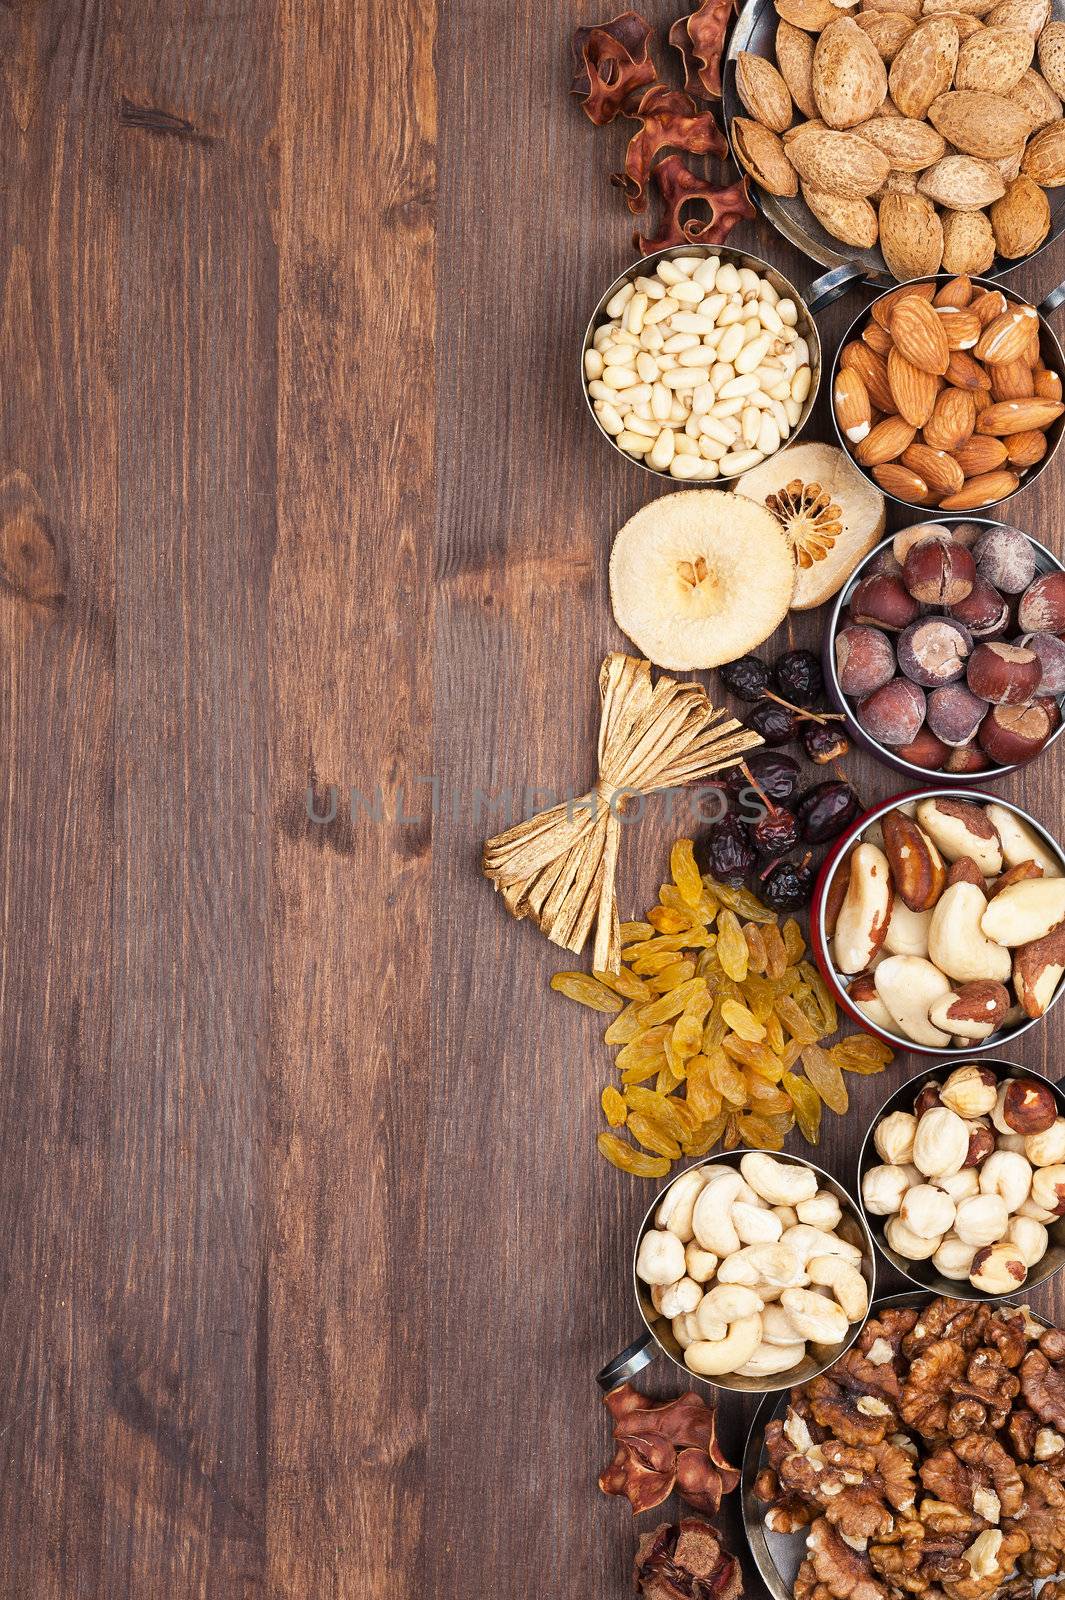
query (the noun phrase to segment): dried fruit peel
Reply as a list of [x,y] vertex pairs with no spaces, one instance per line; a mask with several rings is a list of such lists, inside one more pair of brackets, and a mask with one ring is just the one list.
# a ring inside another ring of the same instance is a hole
[[[809,1145],[817,1145],[824,1107],[844,1115],[849,1101],[843,1073],[871,1074],[884,1070],[894,1055],[879,1039],[860,1033],[824,1046],[838,1024],[835,1004],[821,976],[806,958],[805,939],[794,917],[778,925],[776,914],[744,889],[733,889],[701,874],[697,893],[691,840],[679,840],[670,854],[673,882],[662,886],[659,903],[643,922],[622,923],[625,963],[618,974],[559,973],[551,987],[591,1009],[613,1013],[604,1041],[618,1049],[613,1062],[622,1086],[606,1085],[601,1094],[602,1111],[611,1130],[626,1127],[635,1144],[612,1131],[598,1135],[599,1152],[616,1167],[637,1176],[661,1179],[679,1157],[701,1158],[720,1143],[778,1150],[795,1126]],[[670,899],[685,906],[686,930],[656,934],[654,914]],[[643,984],[656,995],[648,1004],[635,997]]]

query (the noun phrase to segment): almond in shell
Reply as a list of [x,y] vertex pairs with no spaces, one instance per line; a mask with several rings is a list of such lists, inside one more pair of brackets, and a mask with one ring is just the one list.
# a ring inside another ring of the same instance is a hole
[[919,120],[924,118],[932,102],[950,88],[958,60],[960,41],[957,26],[950,20],[931,18],[921,23],[896,54],[889,73],[889,87],[892,100],[903,115]]
[[887,267],[898,280],[929,275],[939,271],[943,254],[943,229],[940,219],[930,201],[922,195],[889,194],[881,202],[879,215],[881,247]]
[[833,237],[861,249],[869,249],[876,245],[878,235],[878,222],[876,209],[868,199],[845,197],[824,192],[804,183],[802,187],[803,197],[817,221]]
[[1023,147],[1031,128],[1027,113],[1009,98],[986,92],[965,90],[944,93],[932,102],[928,115],[938,131],[960,151],[987,160],[996,160],[1010,155]]
[[1051,8],[1050,0],[1000,0],[986,16],[986,24],[990,27],[1002,27],[1024,31],[1035,41],[1050,18]]
[[980,20],[992,9],[995,0],[923,0],[922,11],[924,15],[931,16],[956,13]]
[[943,14],[944,18],[953,22],[958,30],[959,38],[962,43],[968,38],[982,29],[984,25],[981,21],[974,17],[956,12],[948,12]]
[[814,41],[808,33],[782,19],[777,24],[775,47],[778,68],[795,104],[804,117],[811,118],[818,116],[812,85],[812,73],[814,50]]
[[814,33],[819,33],[838,16],[837,10],[830,0],[773,0],[778,17],[782,18],[793,26]]
[[1008,28],[986,27],[962,43],[953,83],[958,90],[977,90],[1006,95],[1011,91],[1031,64],[1034,52],[1034,39],[1028,32]]
[[946,156],[922,173],[916,187],[937,205],[953,210],[981,210],[1005,193],[1006,183],[998,169],[993,164],[968,155],[957,154]]
[[870,119],[861,125],[859,133],[889,157],[893,172],[919,172],[940,161],[945,153],[945,143],[941,135],[927,122],[898,115],[881,115]]
[[889,384],[898,414],[915,428],[922,428],[932,415],[939,385],[935,376],[922,370],[904,357],[896,347],[888,353],[887,366]]
[[788,155],[803,181],[817,190],[847,198],[866,198],[882,186],[890,170],[889,160],[880,150],[855,133],[824,128],[812,129],[804,126],[787,144]]
[[798,191],[798,178],[778,135],[762,124],[751,119],[735,117],[732,124],[732,144],[740,164],[764,190],[774,195],[786,197],[794,196]]
[[1027,113],[1034,132],[1061,118],[1063,111],[1062,102],[1039,72],[1030,69],[1022,77],[1011,93],[1013,97]]
[[996,251],[995,240],[990,221],[984,211],[948,211],[943,214],[942,222],[944,239],[943,268],[949,272],[979,275],[987,271],[993,263]]
[[1028,255],[1038,248],[1049,234],[1051,223],[1049,202],[1042,188],[1028,176],[1020,175],[1010,184],[1004,197],[993,204],[990,210],[990,221],[998,251],[1005,259],[1016,260]]
[[736,88],[743,105],[754,119],[779,134],[788,128],[792,121],[792,98],[784,79],[775,67],[763,57],[744,51],[736,57]]
[[1037,51],[1040,72],[1052,91],[1060,99],[1065,100],[1065,22],[1054,20],[1046,24],[1038,38]]
[[890,64],[916,27],[915,21],[899,13],[862,11],[856,16],[855,21],[867,34],[885,64]]
[[1058,187],[1065,183],[1065,120],[1059,120],[1042,129],[1031,138],[1025,150],[1022,162],[1022,172],[1044,189]]
[[887,70],[871,39],[850,18],[841,17],[822,31],[815,48],[813,66],[813,91],[820,116],[829,128],[846,129],[871,117],[883,103],[888,87]]
[[915,22],[920,19],[922,10],[922,0],[864,0],[863,11],[866,15],[879,12],[900,14]]

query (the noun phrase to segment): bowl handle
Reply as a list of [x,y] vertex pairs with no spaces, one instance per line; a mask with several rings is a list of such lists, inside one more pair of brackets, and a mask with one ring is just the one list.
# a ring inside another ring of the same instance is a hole
[[1049,292],[1036,308],[1043,317],[1048,316],[1060,307],[1065,301],[1065,281]]
[[807,308],[811,313],[815,313],[827,307],[843,296],[851,287],[865,276],[865,270],[857,261],[843,264],[830,270],[812,283],[805,297]]
[[649,1331],[645,1331],[641,1336],[600,1370],[596,1377],[597,1384],[607,1393],[634,1377],[640,1370],[654,1361],[658,1353],[656,1342]]

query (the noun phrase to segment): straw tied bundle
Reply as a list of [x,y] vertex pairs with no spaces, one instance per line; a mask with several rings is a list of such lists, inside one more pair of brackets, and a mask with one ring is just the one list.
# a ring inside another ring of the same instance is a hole
[[739,762],[747,750],[762,743],[760,736],[711,704],[702,686],[662,676],[652,685],[650,663],[615,652],[606,658],[599,673],[602,708],[598,746],[599,779],[591,793],[549,809],[486,842],[482,868],[516,918],[530,917],[554,943],[578,953],[595,924],[594,971],[620,971],[620,936],[615,890],[615,877],[621,829],[620,815],[627,797],[642,796],[692,783]]

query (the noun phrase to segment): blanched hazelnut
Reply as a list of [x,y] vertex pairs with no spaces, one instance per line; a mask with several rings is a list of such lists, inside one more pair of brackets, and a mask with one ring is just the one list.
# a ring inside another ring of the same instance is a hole
[[996,1136],[993,1130],[988,1126],[977,1123],[969,1123],[969,1149],[965,1164],[965,1168],[977,1168],[996,1149]]
[[998,1087],[996,1075],[991,1069],[977,1064],[968,1064],[953,1071],[947,1079],[941,1091],[941,1103],[964,1118],[969,1119],[990,1114],[995,1107]]
[[881,1120],[874,1131],[874,1145],[882,1160],[889,1165],[903,1166],[912,1160],[914,1140],[919,1122],[916,1116],[902,1111],[896,1111]]
[[962,1200],[979,1193],[979,1176],[976,1168],[967,1166],[958,1173],[935,1179],[935,1185],[949,1195],[956,1205]]
[[1049,1243],[1049,1236],[1045,1226],[1033,1218],[1018,1215],[1013,1217],[1008,1226],[1006,1238],[1017,1247],[1028,1268],[1035,1266],[1045,1256]]
[[1003,1150],[997,1150],[989,1156],[980,1168],[979,1184],[982,1194],[1000,1194],[1010,1213],[1016,1212],[1028,1197],[1031,1188],[1033,1169],[1025,1156]]
[[978,1249],[974,1257],[969,1282],[983,1293],[996,1296],[1010,1294],[1023,1284],[1027,1276],[1027,1266],[1017,1246],[1009,1241],[1003,1240]]
[[1047,1226],[1058,1220],[1057,1212],[1038,1206],[1030,1195],[1020,1208],[1018,1214],[1022,1217],[1027,1217],[1040,1222]]
[[941,1235],[926,1239],[916,1234],[897,1216],[891,1216],[885,1227],[885,1236],[888,1247],[907,1260],[918,1261],[929,1259],[934,1255],[942,1242]]
[[862,1181],[862,1197],[867,1210],[875,1215],[888,1216],[898,1212],[905,1194],[910,1186],[907,1174],[903,1167],[895,1165],[882,1165],[869,1168]]
[[963,1242],[978,1248],[996,1242],[1004,1236],[1009,1222],[1009,1214],[1006,1204],[999,1194],[981,1194],[962,1201],[957,1207],[955,1222],[955,1231]]
[[913,1147],[913,1163],[928,1177],[944,1176],[961,1170],[967,1158],[969,1146],[969,1131],[963,1119],[955,1112],[944,1106],[936,1106],[919,1119]]
[[976,1248],[965,1244],[953,1232],[944,1239],[931,1259],[938,1272],[944,1277],[960,1281],[969,1277]]
[[914,1233],[923,1238],[942,1238],[953,1226],[956,1208],[953,1199],[941,1189],[923,1182],[908,1189],[901,1204],[899,1215],[903,1223]]
[[1036,1205],[1059,1216],[1065,1213],[1065,1163],[1035,1168],[1030,1196]]
[[996,1148],[1004,1150],[1008,1150],[1020,1154],[1026,1154],[1024,1137],[1014,1133],[1006,1134],[996,1133]]
[[930,1078],[923,1083],[914,1101],[914,1113],[919,1120],[930,1109],[942,1104],[941,1095],[942,1084],[939,1079]]
[[1057,1108],[1055,1099],[1049,1085],[1027,1078],[1011,1081],[1007,1086],[1002,1105],[1001,1115],[1009,1130],[1025,1136],[1042,1132],[1051,1127],[1055,1120]]
[[1024,1139],[1024,1153],[1034,1167],[1043,1167],[1065,1163],[1065,1117],[1057,1117],[1051,1125],[1041,1132],[1028,1135]]

